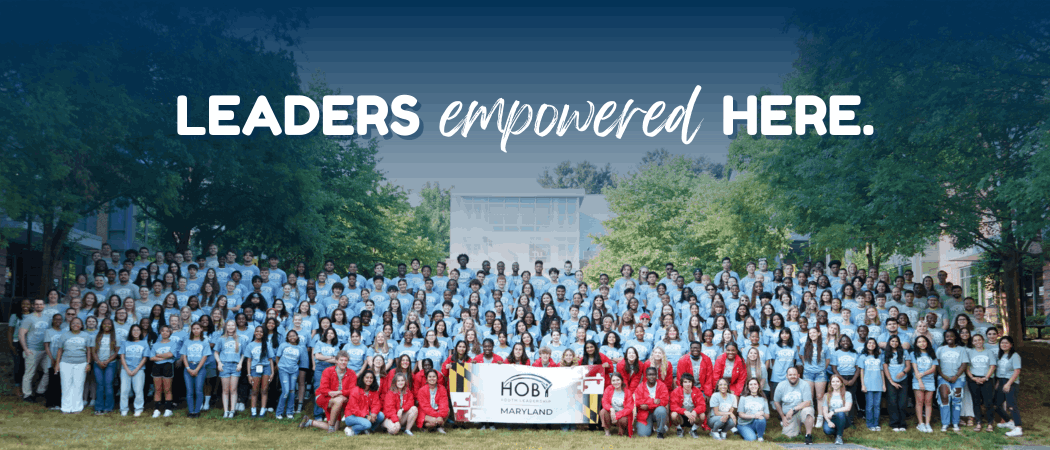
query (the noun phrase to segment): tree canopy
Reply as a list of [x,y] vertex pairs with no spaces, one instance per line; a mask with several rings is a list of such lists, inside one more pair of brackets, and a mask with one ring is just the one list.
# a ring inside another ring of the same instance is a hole
[[616,187],[616,176],[609,163],[602,169],[586,160],[573,165],[571,161],[566,160],[557,165],[553,170],[545,169],[543,173],[538,176],[537,181],[543,188],[580,189],[584,189],[587,194],[599,194],[607,187]]

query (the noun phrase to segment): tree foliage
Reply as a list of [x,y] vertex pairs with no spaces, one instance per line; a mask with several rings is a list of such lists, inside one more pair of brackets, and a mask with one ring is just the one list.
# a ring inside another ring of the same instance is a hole
[[417,222],[417,226],[420,231],[420,236],[428,236],[437,244],[437,248],[443,252],[443,259],[449,256],[450,246],[450,225],[451,187],[443,190],[439,182],[426,182],[419,192],[420,204],[414,208],[415,218]]
[[877,133],[873,137],[808,136],[756,147],[745,136],[732,146],[730,157],[765,183],[776,187],[793,209],[789,215],[797,231],[818,233],[831,224],[844,227],[841,235],[876,245],[881,253],[912,254],[940,235],[948,236],[958,249],[977,247],[1002,259],[1012,336],[1021,333],[1017,265],[1043,231],[1050,206],[1045,192],[1033,194],[1031,186],[1045,186],[1050,173],[1045,171],[1046,121],[1050,112],[1046,80],[1050,78],[1050,33],[1043,24],[1048,5],[1034,2],[966,2],[952,4],[957,14],[945,15],[938,4],[893,2],[873,4],[853,4],[821,9],[800,8],[791,22],[803,31],[794,73],[784,82],[784,94],[829,96],[840,94],[860,95],[865,103],[857,112],[858,124],[872,124]]
[[[695,174],[699,175],[705,173],[716,179],[729,178],[731,173],[724,164],[712,162],[703,156],[698,156],[690,160],[691,165],[690,170]],[[657,165],[662,165],[668,162],[675,156],[665,149],[661,148],[646,152],[643,156],[639,165],[639,168],[652,164]]]
[[593,238],[602,249],[584,270],[588,279],[596,279],[600,273],[617,274],[621,265],[627,263],[637,266],[657,267],[671,261],[678,267],[700,267],[713,274],[723,256],[745,259],[775,256],[788,246],[787,233],[783,228],[771,228],[767,225],[770,213],[768,198],[772,194],[750,177],[739,177],[733,180],[718,180],[705,173],[698,174],[693,170],[695,161],[676,155],[659,164],[646,164],[638,172],[619,179],[616,187],[605,191],[610,210],[616,216],[602,223],[608,235]]
[[612,171],[611,164],[607,164],[603,169],[587,161],[583,161],[574,165],[570,161],[566,160],[557,165],[553,170],[545,168],[543,173],[538,176],[537,181],[543,188],[578,189],[584,189],[587,194],[599,194],[607,187],[616,187],[616,174]]

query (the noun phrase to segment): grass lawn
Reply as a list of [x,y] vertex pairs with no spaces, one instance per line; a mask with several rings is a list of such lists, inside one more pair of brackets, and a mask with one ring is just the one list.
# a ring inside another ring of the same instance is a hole
[[[30,405],[14,397],[10,381],[10,358],[5,351],[0,367],[0,448],[134,448],[142,450],[179,448],[228,449],[308,448],[331,445],[348,446],[352,448],[396,445],[407,448],[450,449],[508,449],[512,450],[657,448],[661,450],[712,445],[713,441],[704,434],[699,441],[668,436],[666,440],[646,439],[605,438],[602,432],[510,431],[449,430],[449,435],[416,433],[416,437],[376,435],[347,438],[342,432],[330,434],[315,429],[298,431],[293,420],[276,421],[272,415],[266,419],[250,419],[245,412],[234,419],[221,419],[221,411],[213,410],[200,419],[185,419],[185,409],[178,410],[172,418],[122,417],[117,412],[101,417],[92,416],[90,408],[78,415],[66,415],[45,409],[42,404]],[[1025,436],[1021,440],[1006,438],[1003,430],[993,433],[954,432],[926,434],[912,430],[905,433],[868,432],[861,423],[845,433],[846,442],[884,449],[944,448],[967,449],[999,449],[1007,445],[1050,445],[1050,384],[1050,344],[1030,342],[1021,352],[1024,364],[1021,393]],[[735,436],[716,445],[726,449],[779,448],[769,442],[787,442],[779,433],[779,425],[771,422],[766,443],[748,443]],[[814,430],[817,443],[831,442],[819,430]],[[153,412],[148,403],[146,413]],[[801,443],[801,437],[792,442]]]

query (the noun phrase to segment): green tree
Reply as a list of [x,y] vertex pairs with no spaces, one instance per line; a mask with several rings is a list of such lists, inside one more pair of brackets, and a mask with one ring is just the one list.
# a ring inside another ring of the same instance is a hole
[[420,204],[414,210],[416,221],[416,226],[420,231],[420,235],[429,237],[443,253],[443,258],[449,256],[450,242],[450,221],[451,189],[442,189],[439,182],[426,182],[419,192]]
[[958,15],[937,14],[938,6],[912,2],[906,3],[853,5],[824,9],[800,8],[791,21],[803,31],[794,73],[784,82],[784,93],[791,95],[859,95],[866,102],[857,112],[857,123],[873,125],[875,137],[817,136],[783,140],[763,151],[743,151],[747,146],[736,147],[730,157],[783,194],[785,201],[797,207],[792,215],[799,233],[819,231],[821,223],[846,224],[846,230],[879,247],[879,252],[910,254],[938,236],[947,236],[958,249],[978,248],[1001,259],[1010,335],[1020,338],[1022,318],[1019,290],[1019,264],[1045,229],[1050,206],[1045,193],[1032,195],[1031,185],[1046,186],[1045,155],[1047,124],[1050,111],[1045,80],[1050,79],[1050,36],[1042,23],[1048,8],[1045,3],[1018,2],[1004,3],[968,2],[952,4]]
[[599,194],[607,187],[616,187],[616,177],[609,163],[602,169],[587,161],[583,161],[574,165],[570,161],[566,160],[557,165],[553,170],[547,168],[538,176],[537,181],[542,187],[550,189],[554,188],[567,189],[584,189],[587,194]]
[[0,165],[0,188],[4,193],[0,205],[0,216],[40,223],[42,259],[39,297],[53,286],[52,274],[58,269],[75,222],[87,215],[104,211],[103,206],[128,193],[132,187],[127,170],[130,160],[121,147],[128,140],[128,124],[135,120],[138,111],[131,105],[123,88],[113,83],[111,70],[120,53],[108,45],[72,43],[22,45],[10,44],[0,60],[0,149],[4,163]]
[[[698,156],[691,160],[691,170],[698,175],[705,173],[716,179],[729,178],[732,172],[726,169],[725,164],[712,162],[703,156]],[[658,165],[662,165],[675,156],[665,149],[661,148],[654,150],[650,150],[642,157],[639,168],[652,164]]]

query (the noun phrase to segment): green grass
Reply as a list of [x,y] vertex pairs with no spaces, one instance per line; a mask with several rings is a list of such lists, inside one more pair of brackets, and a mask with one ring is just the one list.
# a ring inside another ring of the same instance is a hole
[[[11,392],[9,355],[5,351],[0,367],[0,449],[62,448],[133,448],[141,450],[178,448],[225,449],[313,448],[334,445],[352,448],[396,445],[400,448],[541,450],[550,449],[617,449],[650,448],[662,450],[712,445],[713,441],[705,435],[698,441],[673,437],[664,440],[644,439],[606,438],[601,432],[521,431],[479,431],[475,429],[449,430],[448,436],[418,432],[415,437],[376,435],[348,438],[340,432],[329,434],[316,429],[300,430],[290,420],[250,419],[245,412],[235,419],[221,419],[221,411],[213,410],[199,420],[187,419],[183,408],[172,418],[122,417],[117,412],[101,417],[92,416],[90,408],[77,415],[65,415],[45,409],[41,404],[27,404],[15,398]],[[912,430],[905,433],[868,432],[861,422],[846,432],[845,442],[883,449],[953,448],[958,449],[1000,449],[1007,445],[1050,445],[1050,407],[1045,405],[1050,399],[1050,344],[1030,343],[1021,352],[1024,362],[1021,395],[1025,435],[1022,439],[1005,438],[1003,429],[993,433],[954,432],[925,434]],[[716,445],[729,449],[759,449],[780,448],[770,442],[790,442],[780,436],[775,417],[766,433],[767,443],[745,443],[737,436]],[[830,442],[819,429],[814,432],[817,443]],[[800,436],[791,442],[801,443]],[[146,413],[152,412],[148,403]]]

